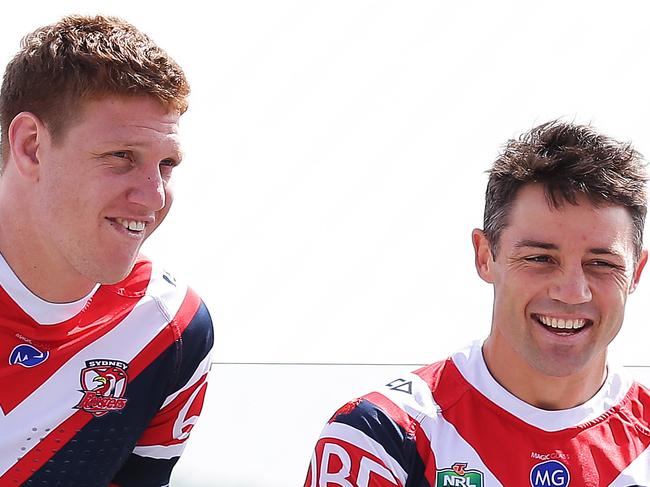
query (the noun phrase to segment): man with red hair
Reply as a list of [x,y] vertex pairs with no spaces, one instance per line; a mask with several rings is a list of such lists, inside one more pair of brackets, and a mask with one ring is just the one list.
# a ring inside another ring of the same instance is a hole
[[30,33],[7,66],[0,96],[2,159],[0,182],[0,355],[5,357],[0,364],[0,485],[31,485],[101,487],[168,486],[170,474],[201,411],[213,339],[211,319],[202,301],[193,291],[139,253],[141,245],[166,217],[173,199],[169,181],[182,158],[177,125],[186,108],[189,87],[182,69],[143,33],[118,18],[70,16]]

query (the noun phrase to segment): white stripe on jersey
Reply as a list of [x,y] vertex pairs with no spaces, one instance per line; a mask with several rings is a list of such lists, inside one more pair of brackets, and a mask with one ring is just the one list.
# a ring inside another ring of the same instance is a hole
[[[170,322],[162,313],[151,313],[152,305],[160,310],[160,303],[164,301],[166,312],[173,317],[180,308],[187,293],[187,287],[178,285],[174,287],[163,280],[161,271],[153,267],[151,281],[146,294],[122,322],[109,332],[77,353],[29,396],[6,416],[0,415],[0,430],[4,438],[0,445],[0,476],[7,472],[17,460],[39,444],[38,439],[46,435],[78,411],[75,407],[82,397],[80,393],[80,374],[88,360],[101,359],[119,360],[128,363]],[[153,291],[159,294],[152,297]],[[58,407],[51,407],[54,402]],[[158,304],[151,303],[152,299]]]
[[[438,405],[434,401],[431,391],[428,385],[422,378],[415,374],[411,373],[401,375],[400,379],[403,380],[397,388],[392,388],[389,386],[392,382],[382,388],[379,393],[385,396],[402,409],[410,416],[419,421],[423,416],[434,416],[438,415],[440,410]],[[411,394],[401,389],[407,382],[411,382]]]
[[132,452],[142,457],[157,459],[169,459],[180,456],[185,448],[186,442],[183,443],[164,446],[160,445],[146,446],[136,446]]
[[483,357],[480,342],[473,342],[471,346],[453,355],[452,360],[464,378],[475,388],[495,404],[531,425],[546,431],[558,431],[564,429],[596,419],[607,410],[621,401],[627,393],[632,384],[632,380],[618,368],[610,366],[608,376],[605,383],[594,397],[585,403],[575,408],[557,411],[543,410],[530,405],[519,399],[502,387],[492,376],[488,370]]
[[475,450],[460,435],[452,424],[445,420],[440,411],[439,407],[434,401],[428,384],[416,374],[407,374],[404,380],[412,382],[411,387],[412,394],[386,387],[379,391],[418,422],[429,441],[429,446],[435,454],[436,464],[439,469],[447,468],[458,462],[467,462],[472,469],[477,468],[483,472],[485,485],[497,487],[502,485],[483,462]]
[[0,282],[5,292],[10,296],[13,301],[17,303],[26,314],[30,316],[33,320],[42,325],[54,325],[65,321],[73,317],[81,311],[100,286],[97,283],[87,295],[74,302],[68,303],[52,303],[44,300],[34,294],[23,284],[10,267],[2,255],[0,253]]
[[[188,287],[186,283],[177,281],[166,273],[163,268],[155,263],[152,263],[151,279],[147,287],[146,294],[154,299],[162,313],[166,315],[168,322],[174,317],[180,307],[182,301],[187,293]],[[174,284],[172,284],[164,277],[167,276],[173,280]],[[179,303],[176,298],[179,296],[180,292],[181,301]]]
[[398,479],[404,485],[406,482],[407,474],[397,461],[387,453],[383,446],[357,429],[346,424],[333,422],[325,426],[321,434],[322,439],[332,438],[341,440],[351,444],[362,450],[366,451],[374,455],[382,461]]
[[467,462],[470,469],[477,469],[484,473],[484,485],[495,487],[503,486],[500,482],[483,462],[473,447],[459,434],[454,426],[445,420],[441,414],[434,417],[426,416],[420,422],[422,429],[429,440],[430,447],[435,454],[436,465],[438,469],[448,468],[459,462]]

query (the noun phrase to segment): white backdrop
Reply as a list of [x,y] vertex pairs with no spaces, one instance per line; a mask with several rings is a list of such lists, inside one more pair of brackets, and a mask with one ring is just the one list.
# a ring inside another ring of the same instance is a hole
[[[167,222],[147,244],[146,251],[199,291],[210,307],[216,327],[216,362],[300,362],[423,363],[435,360],[488,331],[492,290],[475,276],[470,241],[471,228],[481,226],[485,172],[506,140],[552,117],[590,123],[606,133],[632,142],[650,156],[650,119],[648,10],[639,2],[571,1],[442,1],[332,0],[327,2],[246,0],[205,2],[37,0],[4,6],[0,31],[0,60],[4,66],[24,34],[69,12],[121,15],[148,33],[185,68],[193,88],[190,109],[182,120],[185,160],[176,175],[176,202]],[[370,386],[385,369],[357,367],[240,366],[220,365],[216,367],[204,415],[176,472],[177,485],[287,486],[301,483],[316,434],[335,406]],[[643,282],[629,303],[627,321],[615,347],[629,364],[648,364],[646,322],[650,312],[650,284]]]

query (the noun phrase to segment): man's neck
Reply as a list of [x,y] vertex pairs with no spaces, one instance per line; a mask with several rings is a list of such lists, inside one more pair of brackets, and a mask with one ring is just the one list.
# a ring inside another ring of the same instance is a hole
[[65,263],[58,263],[53,259],[47,259],[47,255],[42,249],[38,248],[38,243],[30,240],[20,228],[11,228],[12,224],[6,225],[0,218],[0,253],[11,269],[27,289],[40,298],[51,303],[65,303],[77,301],[90,293],[94,287],[94,283],[73,272],[65,271]]
[[482,352],[489,372],[498,383],[511,393],[523,401],[538,408],[548,410],[561,410],[576,407],[586,402],[596,394],[603,384],[607,375],[607,370],[605,356],[599,357],[576,373],[560,377],[546,375],[532,367],[513,350],[489,337],[483,346]]

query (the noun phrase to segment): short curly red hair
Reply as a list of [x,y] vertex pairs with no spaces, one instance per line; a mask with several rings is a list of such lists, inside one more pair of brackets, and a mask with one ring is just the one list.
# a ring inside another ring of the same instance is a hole
[[115,17],[74,15],[66,17],[54,24],[42,27],[27,35],[22,41],[20,50],[7,65],[0,94],[0,124],[2,128],[1,140],[3,159],[7,156],[9,126],[16,115],[24,111],[32,112],[42,120],[54,138],[60,137],[69,122],[75,119],[84,101],[106,95],[151,96],[165,105],[182,113],[187,109],[187,100],[190,90],[185,74],[178,64],[146,35],[124,20]]

